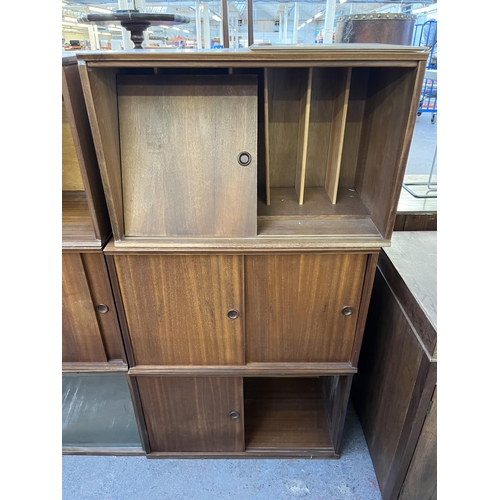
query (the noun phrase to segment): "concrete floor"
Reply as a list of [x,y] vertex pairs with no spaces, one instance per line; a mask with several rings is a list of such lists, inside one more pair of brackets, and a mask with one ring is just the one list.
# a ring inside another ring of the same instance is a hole
[[[82,456],[63,455],[62,460],[62,500],[92,499],[107,500],[226,500],[274,500],[300,498],[337,500],[381,500],[378,485],[363,433],[357,416],[352,406],[348,407],[340,460],[231,460],[227,459],[149,460],[144,457]],[[437,139],[437,124],[431,124],[431,114],[424,114],[417,118],[406,171],[407,174],[428,174],[431,168]]]
[[62,500],[188,500],[280,500],[299,498],[307,498],[317,500],[381,500],[380,492],[361,427],[355,411],[350,404],[347,414],[340,460],[328,460],[278,459],[274,460],[232,459],[170,459],[154,460],[143,457],[126,457],[72,456],[66,455],[62,457]]

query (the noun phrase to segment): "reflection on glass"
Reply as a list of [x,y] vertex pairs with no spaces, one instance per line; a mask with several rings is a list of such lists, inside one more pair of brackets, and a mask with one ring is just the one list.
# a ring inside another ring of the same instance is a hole
[[62,379],[62,442],[63,448],[100,448],[115,447],[137,448],[141,449],[141,444],[125,373],[115,373],[99,374],[63,374]]

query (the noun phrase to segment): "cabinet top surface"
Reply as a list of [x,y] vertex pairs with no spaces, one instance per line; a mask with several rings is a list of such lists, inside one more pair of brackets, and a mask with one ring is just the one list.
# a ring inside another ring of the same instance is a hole
[[420,47],[376,44],[334,44],[325,48],[310,46],[285,46],[281,47],[271,46],[254,47],[250,49],[151,49],[119,51],[80,51],[75,54],[78,60],[90,63],[115,64],[120,63],[129,64],[133,63],[156,62],[196,61],[257,63],[276,62],[302,63],[307,66],[314,62],[340,61],[367,62],[382,62],[387,61],[396,63],[426,61],[428,56],[426,47]]
[[[387,256],[398,275],[398,279],[402,280],[429,322],[433,330],[437,333],[437,231],[397,231],[392,234],[391,248],[384,248],[382,253]],[[397,289],[396,283],[389,283],[393,289]]]

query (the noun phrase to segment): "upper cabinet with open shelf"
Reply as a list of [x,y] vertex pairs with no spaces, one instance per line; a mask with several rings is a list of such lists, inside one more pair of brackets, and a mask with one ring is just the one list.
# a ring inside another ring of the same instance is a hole
[[111,228],[95,150],[78,69],[77,61],[74,55],[63,54],[62,59],[62,245],[65,250],[101,249],[111,236]]
[[376,248],[389,244],[416,116],[427,55],[420,47],[354,46],[334,50],[237,50],[157,52],[148,50],[133,52],[78,52],[77,59],[115,241],[115,248],[183,249],[210,251],[288,250],[295,248],[299,237],[302,250]]

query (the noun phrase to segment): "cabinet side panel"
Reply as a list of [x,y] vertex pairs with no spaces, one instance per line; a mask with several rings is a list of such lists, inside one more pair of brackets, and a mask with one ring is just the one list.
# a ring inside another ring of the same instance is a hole
[[233,320],[228,317],[229,310],[242,311],[242,256],[209,256],[125,255],[114,257],[115,264],[133,352],[136,365],[235,365],[244,363],[244,349],[242,315]]
[[111,227],[95,149],[78,68],[76,64],[63,67],[63,82],[62,86],[68,121],[74,141],[75,152],[77,156],[89,207],[97,239],[105,240],[111,235]]
[[421,426],[424,416],[420,414],[421,400],[426,390],[426,377],[430,368],[430,364],[407,319],[380,273],[377,271],[360,357],[358,374],[354,376],[353,389],[353,398],[365,435],[383,498],[388,499],[396,498],[411,457],[412,439],[414,447],[416,440],[415,431],[419,417]]
[[106,362],[107,358],[102,341],[93,302],[84,267],[80,254],[70,254],[62,253],[62,362]]
[[384,238],[390,238],[393,228],[407,159],[416,116],[416,109],[423,74],[421,67],[409,69],[405,68],[371,68],[367,91],[360,150],[357,164],[355,188],[365,204],[371,211],[373,221]]
[[432,406],[426,418],[407,474],[405,480],[400,496],[398,500],[437,500],[437,386],[432,397]]
[[114,240],[120,240],[124,233],[121,175],[120,140],[118,122],[118,113],[116,89],[116,75],[119,70],[114,68],[89,68],[85,65],[80,65],[79,70],[94,143],[110,219]]
[[[242,378],[222,377],[155,377],[143,376],[136,379],[140,395],[150,446],[152,452],[219,452],[244,451],[244,417],[243,382]],[[229,416],[230,412],[239,412],[239,418],[234,419]]]
[[[315,254],[309,255],[245,256],[246,343],[246,362],[349,362],[351,358],[367,256],[362,254]],[[352,314],[346,316],[341,312],[345,306],[352,307]]]

